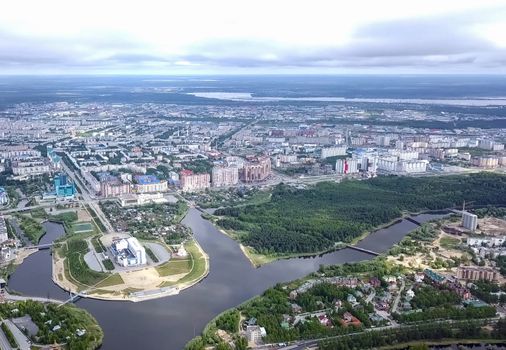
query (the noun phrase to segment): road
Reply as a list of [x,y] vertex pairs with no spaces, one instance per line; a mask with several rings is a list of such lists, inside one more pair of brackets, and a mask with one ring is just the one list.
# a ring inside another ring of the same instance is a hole
[[[12,348],[9,343],[3,331],[1,329],[0,331],[0,349],[4,350],[11,350]],[[4,320],[0,321],[0,322],[4,322],[2,321]]]
[[[316,348],[319,342],[325,340],[337,339],[343,337],[352,336],[361,334],[365,332],[386,330],[396,328],[407,328],[418,327],[420,323],[425,324],[427,321],[421,321],[421,322],[399,325],[399,324],[380,327],[372,328],[368,328],[361,332],[352,333],[334,336],[307,340],[295,341],[287,343],[283,346],[278,346],[279,343],[265,344],[254,347],[253,349],[258,350],[286,349],[295,350],[301,350],[311,348]],[[469,321],[467,320],[442,320],[432,320],[431,322],[435,324],[456,324]],[[497,323],[498,317],[489,318],[481,319],[479,320],[487,323],[488,325]]]
[[62,161],[62,166],[64,170],[73,181],[74,183],[81,191],[80,195],[81,195],[83,199],[81,202],[90,206],[90,208],[94,210],[97,216],[102,222],[108,232],[112,233],[116,232],[113,227],[97,203],[95,196],[89,190],[82,179],[71,169]]
[[404,278],[401,282],[401,286],[394,301],[391,311],[391,315],[392,314],[396,313],[401,296],[403,291],[405,287],[405,283]]
[[27,337],[21,332],[19,328],[13,324],[10,320],[5,320],[4,322],[8,327],[11,331],[15,338],[18,345],[19,345],[18,349],[21,350],[30,350],[31,348],[31,344]]

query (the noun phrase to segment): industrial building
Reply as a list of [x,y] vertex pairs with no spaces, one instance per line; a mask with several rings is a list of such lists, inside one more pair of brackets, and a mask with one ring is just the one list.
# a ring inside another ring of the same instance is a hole
[[140,266],[145,265],[147,262],[145,249],[139,242],[135,237],[131,237],[126,239],[115,239],[112,244],[111,249],[115,257],[116,262],[121,266],[125,267],[129,267]]

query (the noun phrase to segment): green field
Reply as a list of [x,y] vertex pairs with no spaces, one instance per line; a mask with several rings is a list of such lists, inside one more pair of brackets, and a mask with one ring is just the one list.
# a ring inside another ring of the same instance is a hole
[[197,247],[197,243],[194,240],[184,245],[189,255],[187,260],[172,260],[156,268],[159,275],[163,277],[171,275],[186,273],[188,273],[176,282],[165,282],[161,285],[162,287],[194,281],[205,275],[206,271],[206,258]]
[[97,284],[96,286],[97,288],[101,288],[111,286],[122,284],[124,284],[124,282],[120,275],[116,273],[116,274],[111,275]]
[[455,249],[461,242],[461,240],[456,238],[450,237],[442,237],[440,240],[440,246],[446,249]]
[[72,229],[74,233],[84,233],[93,232],[94,230],[94,226],[89,222],[77,222],[72,225]]
[[165,277],[171,275],[186,273],[190,272],[192,263],[192,259],[186,260],[171,260],[168,262],[157,267],[156,269],[160,276]]

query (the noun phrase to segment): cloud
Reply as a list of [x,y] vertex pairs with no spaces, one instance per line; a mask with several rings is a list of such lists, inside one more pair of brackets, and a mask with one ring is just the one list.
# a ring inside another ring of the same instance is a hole
[[[492,24],[504,25],[506,18],[506,6],[475,10],[465,10],[433,16],[414,16],[385,20],[378,20],[357,24],[346,36],[344,40],[321,39],[313,33],[302,40],[284,40],[278,32],[285,34],[294,28],[282,28],[283,23],[280,16],[279,28],[274,28],[271,36],[257,35],[254,28],[246,29],[241,27],[240,35],[234,35],[234,26],[229,27],[231,35],[208,36],[203,28],[200,36],[193,31],[186,42],[178,38],[178,45],[171,45],[176,35],[172,32],[165,38],[162,31],[155,40],[147,40],[120,29],[73,31],[67,35],[63,28],[60,36],[18,31],[14,28],[0,28],[0,73],[25,71],[98,72],[128,72],[132,70],[147,72],[176,72],[180,69],[223,72],[232,69],[241,71],[256,70],[276,71],[286,69],[296,72],[310,68],[325,72],[329,69],[395,71],[401,68],[411,69],[426,72],[453,70],[471,72],[503,72],[506,59],[506,48],[490,39],[505,36],[485,30]],[[313,19],[306,24],[308,33]],[[181,28],[181,36],[185,37],[185,28]],[[333,23],[326,23],[325,27],[330,28]],[[301,34],[301,27],[296,31]],[[262,25],[260,20],[256,25]]]

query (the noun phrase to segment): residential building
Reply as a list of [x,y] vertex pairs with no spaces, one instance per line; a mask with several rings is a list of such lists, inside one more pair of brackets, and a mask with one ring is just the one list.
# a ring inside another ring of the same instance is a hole
[[0,206],[2,205],[6,205],[9,201],[8,193],[5,188],[1,187],[0,188]]
[[473,231],[475,231],[477,227],[477,215],[469,213],[464,211],[462,214],[462,226],[467,229]]
[[491,268],[482,267],[466,266],[460,266],[457,270],[457,278],[467,280],[476,281],[480,280],[493,281],[497,281],[498,277],[498,272]]
[[264,181],[271,173],[271,161],[269,157],[265,156],[264,157],[260,157],[253,159],[249,162],[245,164],[242,172],[242,177],[243,181],[248,182]]
[[229,167],[219,166],[215,166],[212,170],[212,187],[224,187],[236,185],[239,181],[239,169],[233,166]]
[[340,156],[346,155],[347,148],[346,146],[342,146],[336,147],[338,146],[334,147],[330,147],[322,148],[321,153],[321,158],[323,159],[331,157]]
[[136,183],[135,186],[135,192],[139,193],[165,192],[168,191],[168,185],[166,180],[159,180],[156,176],[152,175],[138,175],[134,177]]
[[12,171],[14,175],[21,176],[26,176],[39,175],[50,172],[50,165],[46,161],[42,160],[17,160],[12,162]]
[[112,197],[119,196],[125,194],[131,193],[131,185],[128,183],[123,183],[119,181],[104,181],[106,182],[101,182],[101,188],[100,192],[103,197]]
[[494,168],[498,166],[499,164],[499,158],[495,156],[484,156],[480,157],[477,157],[473,159],[473,165],[484,168]]
[[194,174],[193,171],[185,169],[180,172],[180,185],[182,190],[186,192],[199,191],[210,187],[210,176],[208,173]]
[[6,223],[3,217],[1,215],[0,218],[0,244],[8,240],[8,236]]

